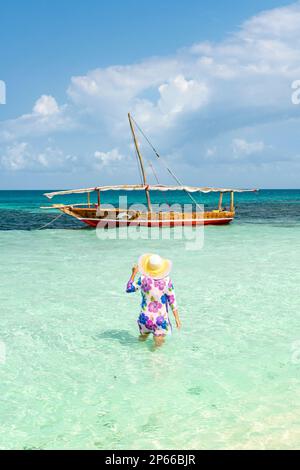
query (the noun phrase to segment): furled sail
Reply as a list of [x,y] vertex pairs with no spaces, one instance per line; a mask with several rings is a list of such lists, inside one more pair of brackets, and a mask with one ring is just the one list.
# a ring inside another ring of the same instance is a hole
[[94,191],[118,191],[122,190],[129,191],[140,190],[144,191],[147,189],[150,191],[184,191],[192,193],[197,192],[206,193],[217,192],[228,193],[233,192],[237,193],[248,192],[252,192],[259,191],[256,189],[242,189],[222,188],[204,187],[182,186],[151,185],[115,185],[113,186],[101,186],[90,188],[80,189],[76,189],[64,191],[58,191],[44,194],[48,199],[52,199],[54,197],[59,195],[78,194],[90,193]]

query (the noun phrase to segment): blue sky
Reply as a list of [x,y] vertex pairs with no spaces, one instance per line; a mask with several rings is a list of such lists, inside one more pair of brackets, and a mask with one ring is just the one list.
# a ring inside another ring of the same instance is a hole
[[[300,31],[300,2],[262,0],[236,1],[144,1],[48,0],[5,0],[1,2],[0,57],[0,79],[7,83],[7,104],[0,106],[0,188],[59,188],[139,181],[125,113],[130,110],[186,184],[274,187],[299,187],[299,126],[300,108],[291,103],[291,83],[300,78]],[[152,158],[143,142],[142,149],[148,159]],[[162,171],[161,182],[170,182]]]

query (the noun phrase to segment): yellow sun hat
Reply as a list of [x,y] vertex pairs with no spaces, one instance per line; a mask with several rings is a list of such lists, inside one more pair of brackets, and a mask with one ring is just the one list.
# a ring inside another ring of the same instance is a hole
[[162,279],[168,276],[172,268],[172,262],[169,260],[161,258],[158,254],[143,254],[139,259],[138,264],[139,270],[141,273],[154,279]]

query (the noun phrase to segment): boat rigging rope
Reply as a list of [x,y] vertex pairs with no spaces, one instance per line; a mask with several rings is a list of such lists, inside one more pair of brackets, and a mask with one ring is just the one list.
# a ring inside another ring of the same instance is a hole
[[46,224],[36,229],[37,231],[38,229],[38,231],[43,229],[45,228],[56,221],[57,220],[64,215],[64,213],[60,213],[62,214],[59,214],[52,220]]
[[[144,156],[145,159],[147,164],[151,169],[158,185],[160,185],[160,183],[157,174],[151,161],[149,160]],[[137,161],[137,165],[139,170],[139,173],[142,186],[144,183],[143,178],[142,171],[140,166],[138,153],[136,147],[135,149],[135,153]],[[164,198],[166,202],[166,203],[169,207],[170,205],[166,197],[166,195]]]
[[[136,126],[143,136],[154,152],[159,161],[161,162],[169,173],[179,185],[183,187],[184,186],[182,183],[167,165],[157,151],[149,139],[145,134],[141,128],[137,123],[133,117],[131,116],[132,119]],[[197,202],[189,192],[184,189],[186,193],[194,203],[201,211],[202,213],[203,209]]]
[[148,163],[153,173],[158,185],[160,184],[157,174],[152,163],[153,162],[151,162],[147,160]]
[[[157,174],[153,165],[151,161],[147,159],[146,160],[152,171],[158,185],[160,185],[160,182],[158,178]],[[170,208],[170,204],[166,196],[166,194],[167,193],[163,192],[163,196],[165,201],[168,207],[169,206]]]

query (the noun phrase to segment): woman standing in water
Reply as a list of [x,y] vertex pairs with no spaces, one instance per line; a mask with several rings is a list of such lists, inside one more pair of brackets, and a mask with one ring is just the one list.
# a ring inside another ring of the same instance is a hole
[[[177,328],[181,328],[181,323],[179,318],[173,284],[169,276],[172,266],[171,260],[162,259],[159,255],[153,254],[144,254],[139,259],[138,265],[132,269],[132,274],[128,282],[126,291],[129,293],[140,290],[142,295],[141,312],[137,321],[140,332],[140,340],[143,341],[147,339],[152,332],[156,346],[161,346],[166,336],[172,332],[172,326],[169,317],[169,306],[174,315]],[[135,277],[139,271],[141,275],[135,283]]]

